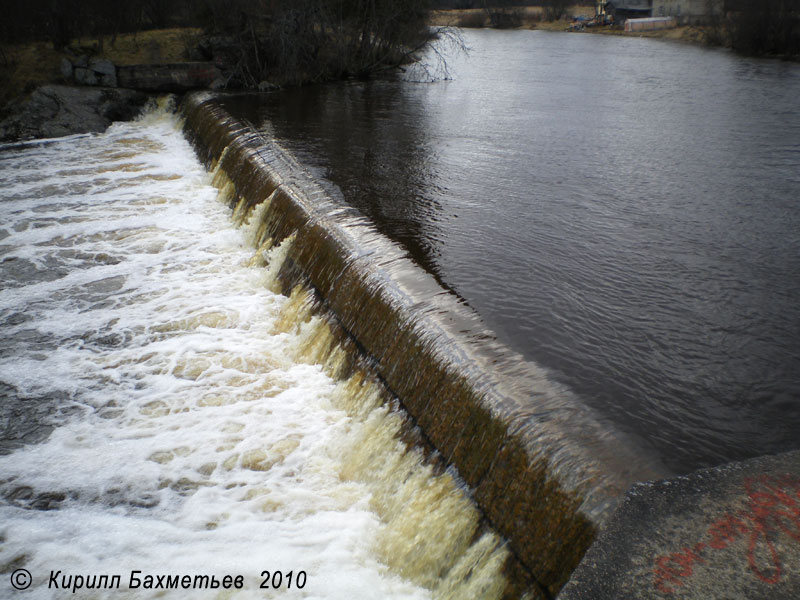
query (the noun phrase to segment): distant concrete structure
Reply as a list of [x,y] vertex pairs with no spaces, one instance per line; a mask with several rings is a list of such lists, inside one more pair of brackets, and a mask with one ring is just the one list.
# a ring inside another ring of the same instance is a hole
[[644,18],[652,16],[652,4],[653,0],[598,0],[597,5],[597,14],[605,14],[613,16],[615,22],[621,22],[630,18]]
[[606,14],[613,16],[615,22],[620,23],[628,19],[636,19],[660,17],[675,17],[679,24],[700,22],[708,18],[712,12],[721,11],[723,2],[719,0],[715,1],[703,0],[597,0],[596,11],[598,15]]
[[183,63],[163,64],[142,64],[117,67],[117,78],[119,87],[157,92],[167,92],[180,93],[188,90],[209,88],[220,76],[220,69],[213,62],[187,62]]
[[677,21],[675,17],[649,17],[651,18],[627,19],[625,22],[624,29],[627,32],[642,31],[650,31],[674,28],[677,26]]

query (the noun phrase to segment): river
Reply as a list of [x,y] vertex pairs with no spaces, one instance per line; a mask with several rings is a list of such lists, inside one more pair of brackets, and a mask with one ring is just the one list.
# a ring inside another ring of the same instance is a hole
[[381,232],[403,245],[416,262],[478,313],[501,342],[540,366],[676,473],[800,446],[800,111],[800,64],[738,57],[726,51],[646,39],[528,31],[467,30],[463,35],[470,52],[449,55],[449,79],[429,83],[421,70],[411,70],[402,81],[353,82],[273,93],[256,101],[231,98],[227,108],[273,135],[341,200],[364,213]]

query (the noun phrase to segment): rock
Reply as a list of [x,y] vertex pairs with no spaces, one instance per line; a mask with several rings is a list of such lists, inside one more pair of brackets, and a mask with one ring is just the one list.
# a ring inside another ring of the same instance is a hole
[[76,84],[92,86],[117,87],[116,67],[110,60],[95,58],[89,60],[86,56],[82,56],[76,60],[75,67],[67,60],[63,59],[61,65],[61,72],[65,79],[72,79]]
[[75,67],[88,68],[89,65],[88,56],[84,54],[77,57],[73,63]]
[[100,78],[100,85],[106,87],[117,87],[117,79],[115,74],[110,75],[102,75]]
[[108,87],[117,87],[116,67],[109,59],[92,59],[89,64],[89,68],[94,72],[99,81],[100,85]]
[[99,82],[95,72],[87,68],[79,67],[74,69],[74,82],[81,85],[92,86],[98,85]]
[[192,61],[205,62],[209,61],[213,59],[213,48],[208,40],[203,39],[195,45],[189,49],[188,55],[188,59]]
[[116,75],[116,69],[114,65],[110,60],[106,59],[92,59],[89,63],[89,68],[96,73],[107,75]]
[[114,120],[127,120],[135,117],[149,97],[147,94],[132,90],[125,90],[117,88],[83,87],[56,85],[45,85],[34,91],[30,98],[18,105],[11,116],[0,123],[0,142],[18,141],[39,138],[59,137],[78,133],[103,132]]
[[794,600],[800,597],[800,450],[776,456],[767,456],[695,472],[687,476],[634,485],[558,596],[559,600],[655,600],[659,599],[704,600],[715,598]]
[[62,58],[60,65],[60,73],[63,78],[68,81],[71,80],[73,73],[73,66],[71,62],[66,58]]
[[120,87],[158,92],[174,92],[178,93],[194,89],[204,89],[209,87],[215,79],[220,78],[220,71],[214,63],[206,62],[188,62],[184,63],[120,66],[117,70],[117,80]]

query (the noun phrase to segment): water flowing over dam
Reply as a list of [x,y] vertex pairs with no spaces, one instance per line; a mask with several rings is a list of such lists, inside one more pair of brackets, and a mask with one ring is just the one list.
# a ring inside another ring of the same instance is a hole
[[447,56],[453,79],[428,85],[412,78],[334,84],[223,99],[225,108],[289,150],[335,199],[361,212],[381,233],[401,245],[416,263],[476,312],[498,340],[547,371],[581,400],[662,461],[673,474],[795,449],[800,438],[800,266],[798,185],[800,65],[790,62],[743,58],[728,52],[629,37],[566,35],[542,31],[483,30],[464,31],[469,55]]
[[537,597],[542,587],[533,583],[505,540],[489,526],[462,479],[429,446],[372,370],[340,343],[340,334],[316,309],[316,299],[300,286],[288,297],[281,295],[279,271],[304,243],[298,235],[267,245],[264,220],[278,200],[237,209],[233,226],[230,214],[182,135],[175,117],[162,109],[135,122],[114,125],[105,135],[73,137],[0,150],[3,207],[0,320],[4,341],[0,369],[3,442],[0,460],[0,500],[3,586],[21,568],[33,575],[29,598],[51,598],[74,588],[95,597],[154,597],[160,593],[129,578],[164,577],[241,576],[241,589],[218,590],[205,597],[462,598]]
[[373,372],[408,411],[426,439],[463,478],[491,525],[509,539],[509,546],[545,594],[554,594],[563,584],[622,493],[632,482],[660,476],[657,463],[635,449],[536,366],[496,343],[477,317],[410,261],[401,249],[379,234],[360,214],[336,202],[282,149],[261,134],[230,116],[214,98],[196,94],[185,102],[186,131],[205,163],[214,169],[217,183],[227,194],[236,219],[258,222],[255,244],[264,251],[286,247],[283,263],[270,265],[286,295],[307,294],[332,325],[336,345],[319,349],[323,361],[335,361],[337,372],[348,375],[356,363]]
[[288,154],[224,112],[213,99],[198,94],[184,103],[182,128],[211,173],[199,165],[172,114],[155,109],[136,122],[115,125],[106,133],[4,148],[0,154],[3,183],[1,326],[5,340],[2,367],[3,455],[0,462],[5,574],[22,568],[33,574],[32,597],[52,597],[58,589],[120,586],[136,598],[153,594],[129,577],[239,576],[244,598],[264,584],[264,572],[280,571],[284,587],[293,579],[297,597],[548,598],[562,586],[628,484],[658,475],[657,469],[547,377],[547,373],[496,344],[477,318],[352,210],[335,204]]
[[[475,61],[451,63],[465,76],[433,86],[406,78],[337,84],[257,95],[191,94],[177,108],[165,100],[131,123],[116,123],[106,133],[0,146],[0,358],[0,596],[30,584],[27,597],[393,598],[433,599],[593,597],[623,562],[634,568],[639,593],[687,584],[692,564],[714,581],[737,543],[745,562],[777,565],[770,584],[794,585],[777,564],[797,537],[783,518],[796,508],[797,454],[668,479],[708,465],[796,448],[798,407],[797,179],[799,71],[793,66],[629,38],[479,31],[467,34]],[[774,111],[751,111],[770,95]],[[726,496],[708,482],[725,479]]]

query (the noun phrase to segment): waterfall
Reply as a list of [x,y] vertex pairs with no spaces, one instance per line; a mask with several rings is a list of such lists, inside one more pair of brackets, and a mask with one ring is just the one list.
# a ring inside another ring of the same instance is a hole
[[545,371],[497,344],[473,313],[412,263],[401,248],[384,238],[357,212],[334,201],[288,152],[254,129],[230,116],[210,95],[196,94],[184,100],[184,130],[202,161],[214,172],[214,180],[239,222],[245,223],[280,291],[301,304],[288,320],[295,325],[316,317],[326,323],[326,333],[306,337],[307,357],[327,365],[330,376],[345,380],[357,374],[381,385],[386,402],[396,402],[410,415],[426,445],[430,446],[445,464],[455,468],[490,525],[508,540],[511,551],[546,596],[556,594],[593,540],[598,530],[631,482],[656,478],[659,471]]
[[[411,386],[471,393],[455,373],[445,386],[434,369],[388,375],[379,365],[397,356],[386,338],[384,355],[370,354],[332,312],[332,297],[343,301],[353,282],[337,272],[345,263],[360,264],[369,257],[334,255],[336,240],[306,238],[311,221],[294,211],[278,216],[292,198],[285,185],[260,185],[260,170],[232,169],[242,155],[220,136],[212,177],[196,160],[173,114],[157,108],[136,122],[115,124],[107,133],[0,149],[2,196],[0,329],[6,341],[0,371],[3,436],[0,459],[0,500],[3,586],[23,569],[32,575],[31,598],[56,597],[66,588],[99,597],[159,597],[157,585],[235,578],[242,585],[214,592],[212,597],[417,598],[536,598],[546,593],[473,498],[474,484],[466,482],[457,457],[469,457],[491,472],[490,464],[466,447],[436,445],[440,437],[409,417],[397,394]],[[318,257],[313,277],[328,277],[329,297],[322,297],[299,261],[309,253]],[[352,296],[353,308],[375,323],[368,295]],[[420,340],[419,360],[432,360],[437,351]],[[461,408],[448,419],[451,425],[464,417]],[[487,437],[498,436],[486,415]]]

